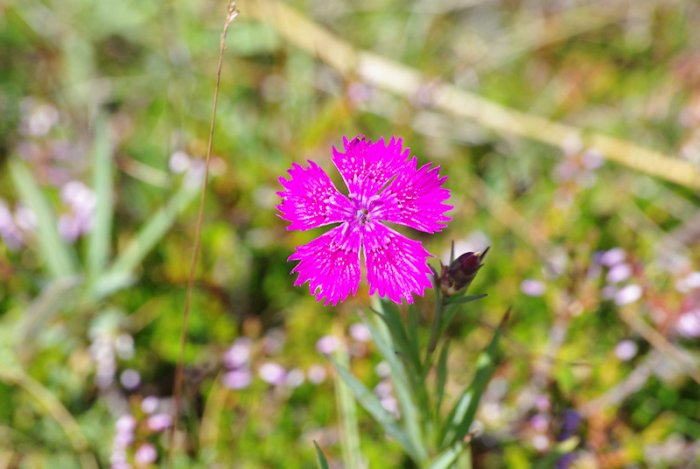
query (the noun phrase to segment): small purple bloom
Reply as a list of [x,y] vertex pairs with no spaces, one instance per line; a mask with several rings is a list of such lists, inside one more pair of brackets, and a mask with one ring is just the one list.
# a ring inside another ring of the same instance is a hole
[[128,390],[133,390],[137,388],[141,382],[141,378],[139,373],[135,370],[131,369],[126,369],[121,373],[120,377],[120,381],[124,388]]
[[441,187],[447,178],[439,176],[439,167],[431,168],[429,164],[418,168],[416,157],[410,158],[410,149],[403,149],[401,139],[392,138],[387,145],[383,139],[373,142],[360,136],[350,141],[344,137],[345,153],[333,148],[333,161],[348,188],[348,197],[340,193],[324,170],[312,161],[305,167],[295,163],[289,171],[290,179],[279,178],[284,190],[279,192],[282,202],[278,207],[283,219],[290,222],[288,230],[307,230],[331,224],[341,224],[299,248],[288,260],[299,261],[291,272],[299,274],[294,286],[309,283],[310,292],[320,301],[334,305],[357,293],[361,274],[360,254],[362,250],[370,294],[377,292],[381,297],[388,296],[394,303],[401,303],[403,297],[409,303],[413,302],[413,294],[422,295],[425,289],[432,286],[431,273],[426,261],[430,255],[420,242],[411,240],[380,222],[396,223],[429,233],[441,231],[450,218],[443,214],[452,207],[442,203],[451,196],[449,190]]
[[526,279],[521,282],[520,288],[523,293],[528,296],[535,297],[539,297],[543,295],[546,291],[546,287],[544,283],[538,280],[532,279]]
[[617,247],[618,248],[613,248],[602,253],[599,258],[599,262],[603,265],[609,267],[613,267],[613,266],[623,262],[625,259],[626,255],[625,251],[621,248]]
[[638,351],[638,346],[634,341],[630,340],[623,340],[618,343],[615,348],[615,353],[618,358],[623,361],[628,361],[635,357]]
[[621,264],[614,265],[609,271],[606,277],[606,280],[611,283],[619,283],[629,279],[632,274],[632,269],[629,264],[623,263],[619,263]]
[[156,432],[161,432],[167,429],[172,425],[172,419],[170,415],[161,413],[153,415],[147,419],[147,425],[150,430]]
[[350,336],[356,341],[365,343],[371,341],[371,334],[369,328],[365,324],[361,323],[357,323],[350,326]]
[[311,365],[307,371],[308,380],[313,384],[319,384],[325,381],[327,375],[326,370],[324,366],[319,364]]
[[630,304],[635,302],[641,298],[642,294],[642,288],[638,285],[634,284],[630,284],[619,290],[615,295],[614,299],[616,304],[619,306]]
[[681,315],[676,323],[676,330],[682,335],[688,338],[700,337],[700,310],[692,310]]
[[226,352],[223,359],[226,366],[232,369],[235,369],[247,365],[250,358],[250,351],[252,343],[250,339],[243,337],[237,339],[234,343]]
[[340,346],[340,341],[334,336],[327,335],[322,337],[317,341],[316,345],[316,349],[321,353],[325,355],[329,355],[335,352]]
[[148,443],[144,443],[135,451],[134,458],[135,462],[139,465],[147,465],[151,464],[156,461],[158,455],[156,448],[152,444]]
[[236,369],[238,370],[231,371],[224,374],[222,378],[224,386],[228,388],[233,390],[246,388],[251,384],[252,380],[252,376],[249,370],[245,369]]
[[144,413],[148,414],[152,414],[158,409],[159,403],[159,399],[154,396],[146,396],[141,403],[141,409]]
[[549,420],[546,415],[539,413],[533,416],[530,420],[530,426],[536,431],[542,433],[546,432],[549,427]]
[[267,362],[262,365],[258,371],[258,373],[261,379],[269,384],[277,386],[283,384],[285,380],[286,376],[286,370],[280,365],[276,363],[272,362]]

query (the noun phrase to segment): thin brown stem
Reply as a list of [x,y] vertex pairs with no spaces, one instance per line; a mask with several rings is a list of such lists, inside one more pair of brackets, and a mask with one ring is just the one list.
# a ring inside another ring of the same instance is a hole
[[221,76],[226,37],[229,27],[238,14],[235,1],[230,0],[227,7],[227,15],[220,38],[218,62],[216,72],[216,77],[207,148],[205,160],[205,168],[202,185],[198,212],[196,220],[192,255],[188,279],[183,315],[183,322],[179,348],[179,355],[176,368],[173,390],[173,424],[170,430],[169,441],[169,457],[168,466],[172,467],[172,462],[175,449],[175,442],[176,430],[180,416],[180,410],[183,378],[184,372],[184,355],[187,342],[194,280],[200,251],[201,231],[203,220],[210,165]]

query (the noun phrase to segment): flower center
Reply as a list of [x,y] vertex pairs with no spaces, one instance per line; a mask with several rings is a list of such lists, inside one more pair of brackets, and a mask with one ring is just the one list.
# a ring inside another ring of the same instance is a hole
[[360,225],[365,225],[370,221],[370,217],[368,209],[364,208],[362,208],[357,210],[356,215],[357,220]]

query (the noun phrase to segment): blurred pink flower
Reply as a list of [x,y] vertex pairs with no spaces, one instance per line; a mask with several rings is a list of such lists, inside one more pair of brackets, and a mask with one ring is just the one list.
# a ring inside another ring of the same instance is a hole
[[632,359],[637,354],[638,350],[638,346],[634,341],[630,340],[623,340],[618,343],[615,348],[615,353],[618,358],[623,361],[628,361]]
[[429,163],[417,169],[417,158],[410,158],[410,150],[402,148],[402,140],[394,138],[386,145],[384,139],[374,142],[360,136],[350,141],[344,138],[345,153],[333,148],[333,161],[344,180],[349,192],[348,197],[340,193],[324,170],[311,160],[306,168],[296,163],[289,171],[290,179],[278,179],[285,190],[278,192],[283,201],[278,207],[282,218],[290,222],[287,230],[307,230],[335,223],[341,224],[308,243],[299,247],[289,260],[300,261],[291,272],[299,274],[295,286],[309,282],[309,290],[320,301],[334,305],[357,293],[361,273],[360,251],[364,251],[367,281],[371,291],[400,304],[404,297],[409,304],[413,302],[412,294],[422,295],[424,290],[432,285],[426,260],[430,255],[420,242],[409,239],[380,222],[401,224],[428,233],[440,232],[450,218],[443,214],[452,207],[442,203],[451,196],[449,190],[442,187],[447,177],[439,177],[439,167],[431,168]]
[[223,359],[225,365],[231,369],[235,369],[247,365],[250,358],[250,350],[252,345],[252,341],[246,337],[242,337],[237,339],[234,343],[225,353]]
[[359,342],[365,343],[371,341],[371,334],[369,328],[365,324],[361,323],[357,323],[350,326],[350,334],[353,339]]
[[277,386],[283,384],[285,380],[286,376],[286,370],[280,365],[276,363],[272,362],[267,362],[262,364],[258,371],[258,373],[261,379],[269,384]]
[[635,302],[641,298],[642,294],[642,288],[638,285],[634,284],[630,284],[621,289],[615,294],[614,299],[615,303],[620,306],[630,304]]
[[545,293],[546,287],[544,283],[538,280],[532,279],[526,279],[521,282],[520,288],[522,292],[526,295],[533,297],[537,297],[541,296]]
[[143,466],[151,464],[156,461],[158,455],[156,448],[152,444],[148,443],[144,443],[137,449],[134,455],[134,461],[139,465],[143,465]]
[[329,355],[333,353],[338,349],[340,345],[340,341],[334,336],[327,335],[322,337],[317,341],[316,345],[316,349],[321,353],[325,355]]
[[172,423],[172,419],[170,415],[161,413],[153,415],[147,419],[147,427],[152,431],[157,432],[161,432],[165,430],[170,427]]
[[246,388],[251,384],[252,380],[252,376],[249,370],[245,369],[238,369],[225,373],[222,378],[224,386],[228,388],[233,390]]

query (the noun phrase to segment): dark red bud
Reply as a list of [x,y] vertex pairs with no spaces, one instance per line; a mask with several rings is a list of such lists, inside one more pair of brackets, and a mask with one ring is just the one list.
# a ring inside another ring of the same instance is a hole
[[477,273],[483,264],[482,262],[488,251],[488,247],[483,253],[475,252],[468,252],[461,255],[448,266],[442,266],[442,270],[440,278],[440,286],[442,291],[445,296],[452,296],[466,289],[474,279]]

